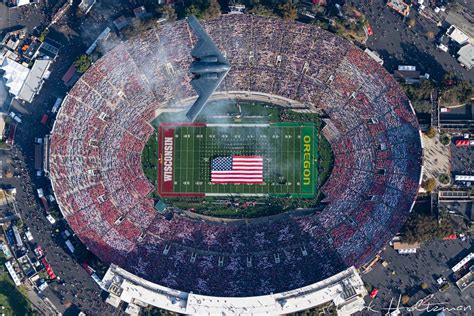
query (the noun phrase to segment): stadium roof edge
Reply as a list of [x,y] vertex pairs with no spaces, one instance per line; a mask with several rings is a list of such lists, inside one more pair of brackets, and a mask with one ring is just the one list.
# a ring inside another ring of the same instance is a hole
[[364,302],[363,298],[367,293],[362,280],[355,267],[351,267],[326,279],[304,287],[280,293],[249,297],[219,297],[202,295],[175,290],[150,282],[127,271],[112,263],[102,280],[101,287],[108,292],[116,301],[117,298],[128,303],[148,304],[175,312],[191,315],[218,314],[280,315],[300,311],[331,302],[336,306],[337,315],[349,315],[364,308]]
[[[215,91],[209,99],[208,102],[224,100],[238,100],[261,101],[266,103],[270,103],[284,107],[301,108],[309,108],[309,106],[302,103],[279,95],[260,92],[250,91]],[[182,99],[171,108],[165,109],[168,110],[175,111],[179,111],[183,110],[191,105],[196,100],[197,96],[193,96],[188,98]],[[156,109],[155,117],[163,112],[164,108],[161,107]]]

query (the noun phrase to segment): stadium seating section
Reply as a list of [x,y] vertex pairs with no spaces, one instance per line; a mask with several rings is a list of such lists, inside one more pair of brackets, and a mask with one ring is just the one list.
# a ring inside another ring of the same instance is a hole
[[398,85],[386,71],[362,51],[350,43],[315,26],[249,15],[226,15],[202,24],[227,56],[233,67],[218,90],[225,91],[261,92],[293,99],[313,110],[323,111],[328,117],[323,133],[334,149],[335,163],[332,175],[323,187],[326,208],[310,216],[296,216],[278,220],[225,224],[194,220],[182,215],[167,219],[154,209],[153,201],[148,195],[153,188],[141,171],[141,152],[154,129],[149,123],[159,108],[175,106],[180,100],[193,96],[188,68],[191,61],[190,51],[195,40],[185,21],[167,24],[117,46],[92,66],[73,87],[63,105],[51,135],[50,172],[54,189],[63,214],[82,241],[105,262],[113,262],[140,276],[169,287],[201,294],[225,296],[259,295],[294,289],[326,278],[352,265],[360,266],[377,253],[400,228],[407,216],[418,191],[421,165],[421,146],[417,122],[410,104]]

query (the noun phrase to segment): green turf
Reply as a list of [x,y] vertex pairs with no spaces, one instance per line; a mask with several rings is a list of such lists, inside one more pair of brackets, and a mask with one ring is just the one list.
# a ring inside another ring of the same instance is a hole
[[158,152],[158,148],[157,133],[155,132],[149,139],[146,144],[142,153],[142,168],[145,175],[154,186],[157,182],[157,170]]
[[[237,103],[233,102],[223,103],[222,101],[218,102],[213,102],[208,103],[197,118],[195,122],[222,123],[274,123],[280,121],[280,116],[281,108],[260,102],[250,102],[246,101]],[[164,112],[157,116],[157,117],[150,123],[157,128],[162,122],[185,122],[187,121],[185,109],[184,111],[172,112]],[[293,120],[296,121],[303,121],[301,120]]]
[[[174,133],[173,192],[190,193],[223,194],[275,195],[280,196],[313,197],[317,187],[316,179],[317,175],[316,161],[317,153],[317,141],[315,125],[311,123],[281,123],[264,126],[221,126],[217,127],[201,126],[177,126]],[[233,155],[249,156],[256,155],[264,157],[264,184],[210,184],[210,161],[213,157]],[[303,139],[312,139],[308,144],[311,148],[312,156],[306,160],[311,161],[311,166],[305,168],[310,170],[309,179],[303,180]]]
[[319,140],[318,155],[318,167],[319,171],[318,176],[318,182],[320,186],[326,182],[330,175],[332,170],[333,164],[334,159],[332,150],[330,145],[326,138],[320,136]]
[[29,303],[23,295],[14,284],[7,272],[0,272],[0,306],[4,306],[6,308],[0,311],[6,315],[35,315],[31,308]]

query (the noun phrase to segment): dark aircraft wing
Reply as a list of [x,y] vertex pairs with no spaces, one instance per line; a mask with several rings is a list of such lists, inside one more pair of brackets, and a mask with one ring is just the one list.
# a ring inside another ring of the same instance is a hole
[[214,42],[203,28],[198,21],[195,16],[189,16],[188,19],[188,23],[194,32],[198,40],[195,46],[191,52],[191,55],[195,58],[200,59],[207,56],[216,56],[219,62],[229,64],[225,57],[222,54]]
[[[229,70],[216,73],[218,78],[200,77],[192,80],[191,84],[198,94],[198,98],[185,115],[189,120],[194,121],[202,110],[207,101],[221,83]],[[195,46],[191,52],[192,57],[196,59],[201,59],[205,57],[213,56],[217,57],[217,62],[230,65],[213,41],[194,16],[190,16],[188,19],[188,23],[195,34],[198,40]]]
[[196,91],[199,97],[198,98],[191,107],[186,114],[186,116],[190,121],[194,121],[202,110],[208,99],[212,95],[216,89],[221,83],[224,78],[229,71],[218,73],[218,77],[215,79],[206,79],[201,77],[196,79],[191,80],[191,84]]

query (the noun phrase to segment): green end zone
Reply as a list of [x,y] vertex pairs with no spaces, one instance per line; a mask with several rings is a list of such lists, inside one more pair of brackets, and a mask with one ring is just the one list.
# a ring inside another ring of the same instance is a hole
[[[186,196],[193,197],[216,196],[289,196],[301,198],[312,198],[317,191],[317,130],[314,123],[293,123],[255,124],[163,123],[158,128],[159,155],[158,176],[158,194],[162,196]],[[210,182],[211,170],[211,159],[225,156],[263,156],[263,184],[214,184]]]

